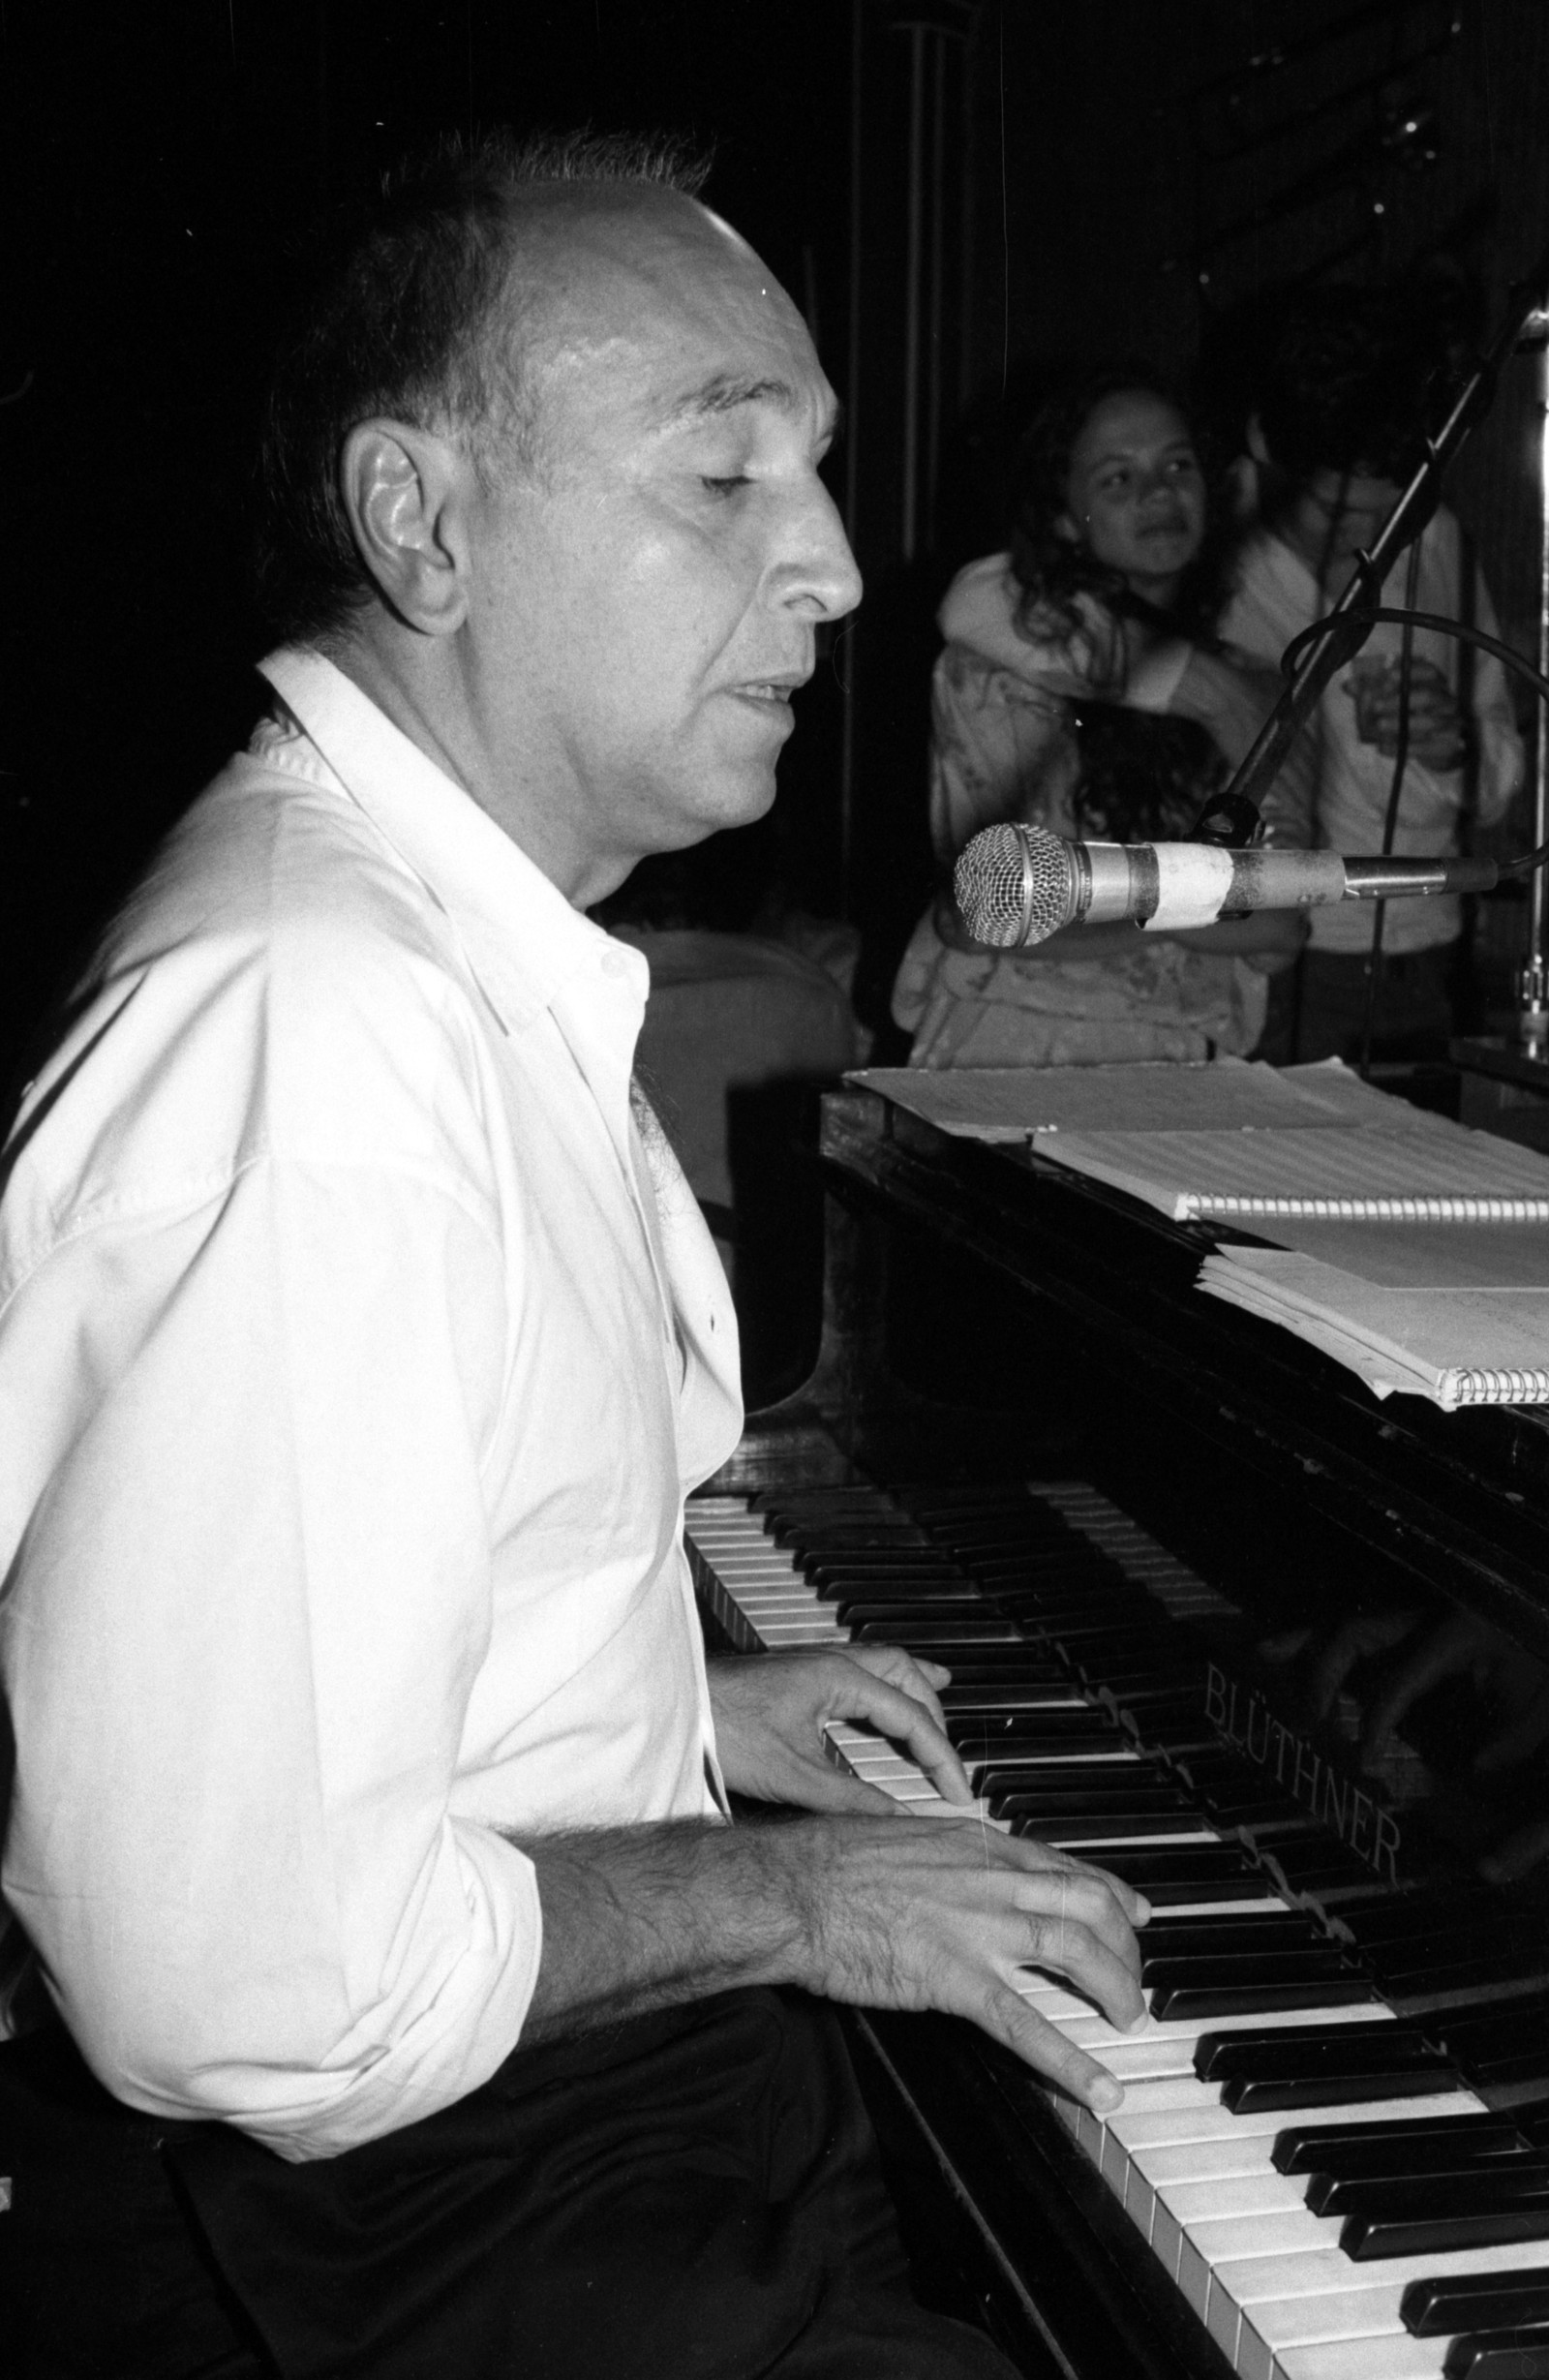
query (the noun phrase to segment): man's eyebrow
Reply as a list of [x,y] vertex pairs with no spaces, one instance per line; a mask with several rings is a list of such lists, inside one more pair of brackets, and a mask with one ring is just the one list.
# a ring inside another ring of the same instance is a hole
[[[727,413],[748,405],[769,404],[784,414],[793,415],[805,411],[805,399],[793,384],[778,378],[717,373],[671,402],[662,414],[662,425],[669,428]],[[827,425],[828,434],[836,435],[842,421],[843,408],[835,406],[833,422]]]

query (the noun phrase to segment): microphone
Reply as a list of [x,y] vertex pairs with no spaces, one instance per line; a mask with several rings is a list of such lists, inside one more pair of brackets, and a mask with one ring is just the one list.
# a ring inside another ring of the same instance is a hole
[[1500,880],[1496,863],[1480,859],[1350,858],[1327,850],[1230,849],[1200,843],[1125,844],[1068,840],[1042,827],[1006,823],[986,828],[969,839],[957,863],[954,884],[958,911],[974,939],[1001,949],[1036,945],[1069,924],[1131,921],[1153,932],[1202,927],[1225,917],[1261,909],[1305,908],[1347,900],[1488,891]]

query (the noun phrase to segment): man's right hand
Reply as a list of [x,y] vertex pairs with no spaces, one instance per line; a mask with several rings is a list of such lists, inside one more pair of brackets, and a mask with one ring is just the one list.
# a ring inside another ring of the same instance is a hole
[[1143,1899],[1120,1881],[1048,1847],[968,1818],[917,1820],[851,1816],[731,1827],[695,1820],[516,1839],[534,1864],[543,1914],[543,1955],[523,2038],[550,2038],[739,1986],[794,1984],[847,2004],[904,2010],[935,2009],[967,2017],[1054,2083],[1103,2114],[1118,2106],[1123,2090],[1104,2067],[1035,2011],[1021,1996],[1029,1967],[1063,1979],[1122,2033],[1145,2022],[1134,1928],[1150,1915]]
[[1105,2114],[1120,2103],[1122,2090],[1106,2069],[1034,2010],[1019,1993],[1028,1966],[1064,1978],[1122,2033],[1146,2022],[1134,1927],[1150,1914],[1142,1899],[1119,1880],[1046,1846],[969,1820],[883,1821],[832,1820],[808,1840],[807,1894],[812,1973],[800,1979],[829,1998],[864,2006],[945,2011],[966,2016],[1062,2089]]

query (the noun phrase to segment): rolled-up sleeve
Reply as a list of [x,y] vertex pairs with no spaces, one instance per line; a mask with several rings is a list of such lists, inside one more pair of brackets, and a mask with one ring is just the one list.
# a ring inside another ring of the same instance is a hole
[[540,1917],[532,1865],[494,1829],[455,1817],[449,1804],[463,1717],[492,1627],[484,1465],[502,1393],[506,1267],[486,1218],[443,1181],[404,1170],[261,1156],[146,1208],[124,1203],[78,1223],[14,1288],[0,1320],[0,1408],[17,1524],[0,1626],[17,1764],[4,1881],[71,2030],[107,2088],[141,2110],[232,2121],[290,2159],[329,2154],[447,2104],[487,2079],[517,2039],[539,1964]]

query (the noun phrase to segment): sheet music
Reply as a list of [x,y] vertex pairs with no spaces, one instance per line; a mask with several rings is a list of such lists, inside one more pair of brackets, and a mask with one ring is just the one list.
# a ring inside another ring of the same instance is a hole
[[[1352,1120],[1329,1069],[1314,1066],[1282,1071],[1237,1058],[1197,1064],[1166,1062],[1013,1069],[956,1069],[880,1068],[859,1070],[845,1079],[858,1086],[874,1090],[954,1136],[1021,1144],[1031,1132],[1102,1129],[1142,1132],[1186,1128],[1225,1130],[1325,1128]],[[1333,1076],[1348,1076],[1372,1108],[1412,1118],[1416,1112],[1369,1089],[1335,1061]]]

